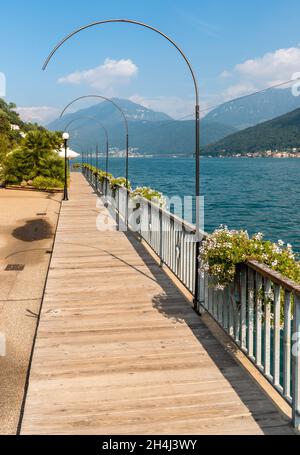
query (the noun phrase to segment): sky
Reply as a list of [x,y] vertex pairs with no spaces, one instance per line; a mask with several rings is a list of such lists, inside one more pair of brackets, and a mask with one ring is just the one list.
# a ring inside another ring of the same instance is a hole
[[[300,41],[298,0],[225,0],[113,0],[57,1],[15,0],[11,2],[1,2],[0,9],[1,24],[0,31],[0,93],[4,74],[6,79],[6,100],[17,104],[21,116],[26,120],[46,123],[55,118],[65,105],[74,98],[89,94],[97,94],[109,97],[127,98],[152,109],[165,112],[177,119],[192,114],[195,99],[193,82],[186,63],[176,49],[161,36],[149,30],[130,24],[107,24],[84,30],[69,40],[56,52],[45,72],[41,70],[42,64],[53,47],[65,36],[79,27],[98,20],[123,18],[141,21],[159,29],[172,38],[186,54],[195,72],[199,85],[202,109],[292,78],[295,73],[300,73]],[[84,107],[78,103],[78,108]]]

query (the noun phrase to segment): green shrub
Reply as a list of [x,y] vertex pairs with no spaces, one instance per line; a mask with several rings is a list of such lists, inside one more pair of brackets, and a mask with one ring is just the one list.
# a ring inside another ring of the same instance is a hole
[[148,187],[137,187],[133,192],[131,196],[134,199],[140,196],[148,200],[161,207],[165,207],[166,205],[166,201],[162,193],[158,191]]
[[57,134],[46,131],[30,131],[21,143],[21,145],[6,155],[3,164],[4,182],[7,184],[19,184],[23,181],[32,180],[40,176],[58,180],[64,182],[64,160],[54,151],[61,146]]
[[37,189],[46,190],[61,189],[65,186],[64,185],[60,180],[53,178],[52,178],[40,176],[36,177],[32,182],[32,186]]
[[126,188],[127,187],[130,191],[131,189],[131,185],[129,181],[127,182],[126,183],[126,178],[122,177],[119,177],[115,178],[111,178],[110,181],[111,188],[114,190],[119,186]]
[[200,249],[201,267],[201,272],[207,272],[215,278],[216,286],[221,289],[233,282],[236,272],[236,267],[240,264],[246,263],[249,260],[255,260],[266,265],[275,271],[296,282],[300,283],[300,262],[296,260],[291,244],[286,245],[280,240],[276,243],[263,240],[263,235],[259,233],[250,238],[247,231],[230,231],[226,226],[223,225],[204,240]]

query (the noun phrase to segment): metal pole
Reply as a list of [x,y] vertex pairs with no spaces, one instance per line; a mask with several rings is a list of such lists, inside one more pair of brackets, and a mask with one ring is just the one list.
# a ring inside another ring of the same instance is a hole
[[98,173],[99,163],[99,159],[98,152],[99,154],[98,145],[97,143],[96,148],[96,166],[97,174],[95,176],[96,180],[95,185],[96,191],[98,191]]
[[109,144],[107,139],[106,144],[106,166],[105,164],[106,168],[105,170],[106,172],[106,177],[105,192],[105,196],[107,196],[108,180],[108,168],[109,152]]
[[126,134],[126,157],[125,170],[126,188],[127,194],[126,199],[125,218],[126,226],[128,226],[127,220],[128,214],[128,210],[129,196],[127,188],[128,186],[128,179],[129,165],[128,161],[129,157],[129,127],[127,119],[125,114],[121,107],[114,101],[104,96],[100,95],[86,95],[77,98],[70,102],[63,110],[60,115],[60,119],[62,117],[66,111],[71,105],[80,100],[87,98],[98,98],[109,102],[115,106],[120,112],[123,118],[125,126]]
[[[70,102],[63,110],[60,115],[60,119],[61,118],[69,107],[76,102],[82,99],[89,98],[98,98],[109,102],[115,106],[118,109],[122,116],[124,121],[126,133],[126,161],[125,165],[126,183],[126,187],[128,187],[128,171],[129,165],[128,167],[129,149],[129,127],[128,122],[126,116],[124,112],[118,104],[112,100],[106,97],[99,95],[86,95],[77,98]],[[127,202],[125,212],[126,212],[125,217],[128,212],[128,202],[129,194],[126,199]],[[108,135],[106,130],[104,127],[104,129],[106,133],[107,141],[108,139]]]
[[129,187],[128,189],[129,183],[129,135],[127,130],[126,139],[126,177],[125,175],[126,181],[126,201],[125,216],[125,220],[126,228],[128,228],[128,219],[129,199]]
[[65,158],[65,167],[64,172],[65,170],[64,187],[64,194],[63,201],[68,201],[68,191],[67,184],[68,186],[67,177],[67,141],[68,143],[67,139],[64,139]]
[[196,249],[195,272],[195,276],[194,299],[194,308],[197,312],[198,308],[199,292],[199,274],[200,262],[199,258],[200,244],[200,108],[199,104],[196,104],[195,111],[195,122],[196,138],[196,142],[195,161],[196,159],[195,168],[195,182],[196,204]]
[[[194,306],[196,310],[198,305],[199,290],[198,275],[199,261],[198,254],[199,256],[200,234],[200,164],[199,160],[200,156],[200,128],[199,121],[200,123],[199,106],[199,92],[197,80],[194,71],[188,58],[179,46],[168,36],[158,29],[147,24],[138,21],[126,19],[107,19],[109,20],[104,20],[93,22],[79,28],[72,32],[60,41],[50,53],[45,62],[42,69],[45,70],[56,51],[68,40],[75,35],[82,31],[95,26],[111,23],[125,23],[137,25],[153,31],[159,34],[175,47],[184,59],[188,67],[192,77],[194,85],[196,102],[195,116],[196,130],[196,150],[195,157],[196,161],[195,165],[196,179],[195,191],[196,195],[196,251],[195,270],[196,274],[195,278],[194,299]],[[128,150],[126,146],[126,150],[128,154]]]

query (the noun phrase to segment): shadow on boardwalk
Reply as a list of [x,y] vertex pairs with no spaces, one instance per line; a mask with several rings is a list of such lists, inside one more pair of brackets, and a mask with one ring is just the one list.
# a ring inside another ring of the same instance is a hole
[[189,327],[195,337],[210,357],[219,370],[226,379],[237,394],[265,435],[282,434],[282,425],[286,426],[286,433],[295,434],[287,417],[280,414],[278,410],[271,400],[266,396],[255,382],[235,361],[232,357],[216,339],[202,321],[200,315],[197,322],[191,321],[190,314],[190,305],[186,300],[186,307],[181,300],[179,306],[174,306],[174,294],[169,295],[170,288],[170,284],[174,286],[170,278],[166,276],[158,265],[140,242],[137,236],[131,233],[125,234],[135,250],[147,265],[156,281],[163,288],[164,293],[157,295],[153,298],[153,307],[166,318],[178,322],[186,323]]

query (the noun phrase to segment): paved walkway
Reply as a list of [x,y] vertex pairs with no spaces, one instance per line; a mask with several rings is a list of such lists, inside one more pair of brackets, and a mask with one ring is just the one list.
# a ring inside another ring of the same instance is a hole
[[35,349],[22,428],[22,434],[181,434],[292,434],[291,428],[253,381],[234,361],[207,329],[174,285],[137,240],[113,229],[101,232],[96,229],[96,219],[99,213],[106,216],[107,212],[103,206],[96,210],[96,197],[82,175],[76,173],[72,178],[70,201],[63,203]]
[[[0,434],[16,434],[24,392],[24,388],[34,336],[48,269],[58,214],[60,207],[61,194],[57,195],[39,192],[8,190],[0,189]],[[6,336],[6,355],[1,358],[1,332]],[[24,270],[12,270],[6,271],[7,266],[15,264],[24,265]]]

